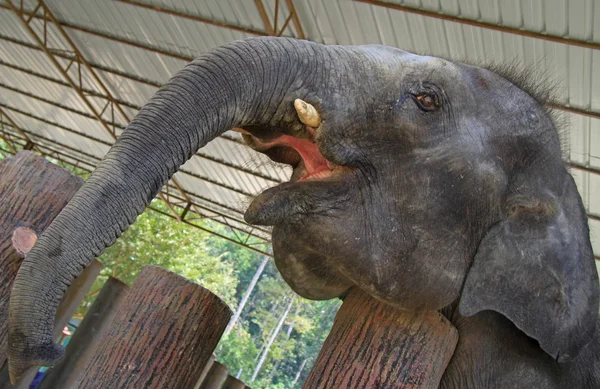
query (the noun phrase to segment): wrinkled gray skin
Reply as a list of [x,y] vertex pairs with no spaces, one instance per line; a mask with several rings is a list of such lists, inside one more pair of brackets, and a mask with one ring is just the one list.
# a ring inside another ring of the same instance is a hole
[[[293,109],[292,101],[298,97],[314,105],[323,118],[316,140],[322,154],[331,162],[341,166],[331,178],[288,183],[267,191],[255,199],[245,216],[249,222],[274,226],[273,239],[277,267],[294,290],[307,298],[326,299],[342,295],[352,286],[359,286],[377,298],[406,310],[441,310],[457,328],[461,339],[441,384],[442,388],[568,388],[600,387],[600,344],[596,329],[598,318],[598,284],[585,213],[574,183],[561,160],[557,130],[539,103],[516,86],[490,71],[382,46],[341,47],[277,38],[262,38],[232,43],[194,61],[165,85],[135,118],[102,163],[28,255],[18,275],[10,302],[10,368],[14,379],[29,365],[54,362],[62,352],[50,339],[54,313],[64,290],[91,260],[114,242],[183,162],[207,142],[234,126],[248,129],[255,137],[246,137],[255,145],[284,133],[303,138],[308,135]],[[264,151],[276,160],[296,165],[295,179],[304,172],[296,152],[282,148]],[[424,96],[436,104],[423,106]]]

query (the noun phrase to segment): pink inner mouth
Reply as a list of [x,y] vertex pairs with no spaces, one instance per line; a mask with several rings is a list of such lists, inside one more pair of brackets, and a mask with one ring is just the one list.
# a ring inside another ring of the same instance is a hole
[[330,176],[335,166],[324,157],[319,150],[317,144],[312,142],[308,139],[297,138],[287,135],[282,135],[271,142],[263,143],[262,146],[269,146],[269,147],[285,145],[294,148],[300,155],[304,162],[304,166],[307,172],[297,181],[304,181],[302,180],[324,178]]

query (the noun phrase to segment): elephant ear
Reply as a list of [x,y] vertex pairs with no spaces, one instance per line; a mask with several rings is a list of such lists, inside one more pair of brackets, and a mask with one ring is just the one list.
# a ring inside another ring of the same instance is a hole
[[542,177],[523,176],[519,180],[519,184],[512,184],[504,205],[504,220],[491,227],[482,240],[466,279],[459,306],[459,312],[464,316],[471,316],[481,311],[492,310],[505,316],[527,335],[537,340],[543,350],[559,362],[571,361],[593,339],[598,315],[599,290],[598,277],[589,237],[587,217],[573,179],[562,165],[559,174]]

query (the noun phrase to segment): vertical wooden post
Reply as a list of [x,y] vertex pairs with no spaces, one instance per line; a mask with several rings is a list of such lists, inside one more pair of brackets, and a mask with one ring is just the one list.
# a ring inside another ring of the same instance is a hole
[[215,353],[214,355],[213,353],[204,367],[200,376],[195,386],[194,385],[194,389],[200,389],[201,386],[208,373],[216,359]]
[[222,364],[215,361],[211,367],[200,388],[201,389],[220,389],[223,384],[227,378],[228,374],[228,368]]
[[303,387],[305,389],[328,388],[362,389],[373,388],[404,388],[408,389],[437,388],[458,341],[458,333],[448,320],[437,312],[414,313],[397,310],[376,300],[355,287],[346,297],[337,315],[332,329]]
[[109,329],[118,307],[126,295],[128,289],[127,285],[115,278],[109,277],[105,284],[72,337],[66,349],[65,356],[55,367],[49,370],[41,384],[39,389],[71,388],[77,382],[93,352],[98,346],[103,334]]
[[10,293],[14,279],[22,262],[22,258],[13,247],[12,242],[13,232],[20,227],[26,227],[40,234],[58,214],[83,183],[82,179],[28,151],[22,151],[0,164],[0,366],[7,360],[7,329],[8,305]]
[[221,389],[244,389],[246,385],[241,381],[230,375],[226,377],[226,379],[221,387]]
[[144,388],[189,388],[196,384],[206,363],[214,350],[231,317],[231,311],[219,298],[200,286],[166,270],[153,266],[145,266],[117,310],[114,320],[100,342],[99,347],[95,349],[82,377],[75,387],[83,389]]

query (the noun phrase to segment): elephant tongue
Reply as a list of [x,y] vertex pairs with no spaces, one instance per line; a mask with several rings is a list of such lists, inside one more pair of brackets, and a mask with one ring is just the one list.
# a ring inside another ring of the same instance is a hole
[[308,139],[298,138],[287,135],[282,135],[267,145],[271,146],[284,145],[294,148],[300,155],[304,162],[304,165],[307,171],[306,175],[302,177],[299,181],[307,179],[309,177],[314,176],[318,177],[317,175],[322,172],[331,170],[332,166],[321,153],[318,148],[317,144],[312,142]]

